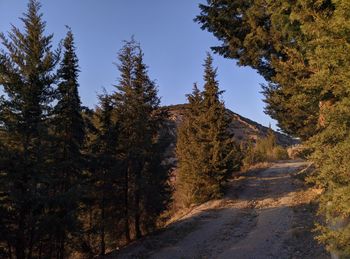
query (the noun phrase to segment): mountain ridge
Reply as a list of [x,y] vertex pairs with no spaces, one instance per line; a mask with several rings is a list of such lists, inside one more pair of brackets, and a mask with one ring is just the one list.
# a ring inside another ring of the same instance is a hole
[[[232,133],[237,142],[245,144],[251,143],[255,143],[259,139],[263,138],[267,136],[270,129],[252,120],[238,114],[234,112],[229,109],[226,109],[227,114],[232,120],[229,129]],[[188,108],[188,104],[177,104],[175,105],[163,106],[162,109],[168,112],[168,118],[166,124],[166,132],[162,132],[168,136],[169,144],[165,155],[167,163],[171,164],[175,166],[177,161],[176,157],[175,152],[177,133],[177,128],[182,122]],[[276,137],[276,143],[281,146],[286,147],[294,145],[299,143],[299,141],[291,137],[279,132],[272,130]]]
[[[239,114],[229,109],[226,109],[227,115],[231,117],[232,121],[230,125],[230,130],[233,130],[234,136],[239,142],[244,141],[252,140],[254,142],[259,138],[266,137],[269,131],[269,127],[264,126],[259,123],[254,121]],[[177,104],[175,105],[163,106],[162,108],[168,111],[169,115],[168,120],[172,121],[178,126],[182,121],[188,106],[187,104]],[[299,141],[287,135],[277,131],[272,130],[276,137],[277,144],[285,147],[293,145],[299,143]]]

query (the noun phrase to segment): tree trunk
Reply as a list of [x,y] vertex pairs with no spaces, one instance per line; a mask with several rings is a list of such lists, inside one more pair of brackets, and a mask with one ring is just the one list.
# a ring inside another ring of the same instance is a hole
[[135,181],[135,188],[134,193],[135,197],[134,218],[135,227],[134,225],[135,235],[136,239],[137,239],[141,238],[142,234],[141,229],[141,222],[140,201],[141,197],[142,179],[142,173],[144,166],[144,164],[143,159],[139,158],[138,161],[136,170]]
[[135,215],[134,213],[135,231],[136,239],[138,239],[142,236],[140,228],[140,196],[139,189],[140,188],[136,187],[135,196]]
[[101,228],[100,241],[100,256],[104,256],[105,254],[105,232],[104,227]]
[[12,247],[9,241],[7,241],[8,249],[8,258],[11,259],[12,259]]
[[24,221],[25,213],[23,208],[22,207],[19,218],[18,231],[17,235],[15,248],[16,250],[16,258],[19,259],[25,259],[25,236],[24,231],[25,225]]
[[65,257],[65,237],[63,233],[60,239],[59,250],[59,252],[58,259],[64,259]]
[[105,222],[105,214],[104,205],[102,206],[101,217],[101,221],[100,238],[100,256],[104,256],[105,254],[105,224],[104,226]]
[[131,168],[130,168],[131,166],[129,162],[127,170],[125,170],[125,175],[124,196],[124,218],[125,222],[124,223],[124,231],[127,244],[128,243],[129,243],[131,239],[130,238],[129,219],[128,207],[129,207],[128,201],[129,199],[128,195],[129,187],[129,172]]

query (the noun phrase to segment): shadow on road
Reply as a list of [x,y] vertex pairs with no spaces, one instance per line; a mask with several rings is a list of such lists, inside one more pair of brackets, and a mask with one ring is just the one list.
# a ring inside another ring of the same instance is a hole
[[181,219],[154,234],[137,241],[118,251],[112,253],[106,258],[329,258],[321,246],[314,241],[312,231],[316,205],[315,200],[317,192],[306,186],[299,180],[291,176],[307,164],[302,162],[276,163],[268,169],[251,171],[234,178],[228,184],[227,194],[223,199],[209,202],[196,207]]

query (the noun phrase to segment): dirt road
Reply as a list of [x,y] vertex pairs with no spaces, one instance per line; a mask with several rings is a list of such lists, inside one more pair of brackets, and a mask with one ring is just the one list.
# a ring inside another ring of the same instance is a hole
[[138,241],[116,253],[112,253],[109,258],[237,258],[330,258],[314,240],[311,232],[315,206],[312,202],[318,194],[317,190],[305,187],[301,181],[293,177],[294,173],[306,166],[303,162],[274,163],[270,168],[248,173],[230,181],[227,194],[223,199],[209,202],[194,208],[184,216],[173,223],[169,227],[157,234]]

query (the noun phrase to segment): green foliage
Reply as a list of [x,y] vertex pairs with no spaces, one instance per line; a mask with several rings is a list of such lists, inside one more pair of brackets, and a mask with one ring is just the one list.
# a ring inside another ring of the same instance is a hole
[[130,225],[134,227],[133,232],[136,239],[142,235],[153,229],[160,214],[166,209],[170,199],[170,188],[168,183],[169,171],[167,167],[161,163],[165,147],[162,142],[163,140],[160,136],[160,130],[165,121],[166,114],[159,109],[160,100],[157,94],[157,88],[154,82],[148,77],[147,68],[143,61],[143,54],[139,44],[132,40],[126,43],[119,53],[119,65],[120,77],[119,84],[116,86],[117,90],[114,94],[116,118],[119,130],[118,150],[118,154],[121,158],[123,165],[121,169],[124,176],[124,184],[123,188],[124,196],[124,233],[127,240],[130,239]]
[[287,148],[287,150],[288,154],[291,159],[302,159],[306,160],[312,154],[313,150],[305,145],[301,144],[293,146]]
[[201,24],[202,28],[211,32],[223,43],[211,49],[227,58],[237,59],[239,65],[254,67],[269,83],[263,87],[263,93],[267,104],[266,111],[270,116],[278,121],[278,125],[285,133],[306,139],[314,134],[316,130],[319,109],[318,102],[321,98],[320,87],[304,87],[299,81],[307,77],[313,72],[309,65],[306,54],[305,42],[308,38],[301,30],[302,21],[294,18],[303,1],[267,1],[262,0],[254,1],[235,1],[220,0],[216,1],[208,1],[208,5],[200,4],[201,13],[197,16],[196,21]]
[[81,152],[85,137],[85,127],[82,115],[82,111],[80,99],[78,92],[78,60],[76,56],[73,35],[70,29],[63,43],[64,52],[58,72],[59,82],[56,95],[57,103],[53,110],[52,127],[52,133],[54,140],[52,141],[51,162],[52,173],[49,187],[52,194],[47,213],[53,215],[47,219],[45,223],[48,227],[48,239],[50,244],[47,249],[60,258],[67,256],[72,251],[76,249],[76,239],[80,234],[80,224],[78,217],[79,204],[81,201],[81,191],[82,174],[84,167],[84,159]]
[[240,151],[238,146],[233,140],[232,136],[228,131],[229,120],[225,112],[225,108],[223,103],[219,98],[222,93],[219,89],[216,79],[216,71],[212,66],[212,58],[209,54],[204,65],[205,69],[204,80],[205,80],[204,91],[200,92],[195,84],[193,93],[188,96],[189,106],[188,111],[184,120],[178,131],[178,137],[176,150],[178,161],[178,188],[183,197],[182,199],[185,206],[189,206],[193,203],[200,203],[215,198],[221,197],[224,183],[234,170],[238,170],[240,165]]
[[259,151],[259,147],[257,144],[257,150],[255,147],[253,143],[250,143],[246,149],[244,153],[243,164],[243,169],[249,169],[250,166],[263,162],[267,162],[267,156],[266,154]]
[[350,87],[349,68],[350,63],[349,20],[350,2],[345,0],[297,1],[208,1],[208,5],[201,5],[201,13],[196,20],[202,24],[202,28],[211,31],[223,44],[213,50],[227,57],[237,59],[241,65],[248,65],[257,69],[269,83],[263,89],[267,105],[266,112],[279,121],[279,125],[285,132],[309,141],[309,145],[314,151],[310,158],[315,164],[317,173],[310,179],[324,189],[320,204],[320,213],[325,216],[326,222],[319,225],[319,240],[326,244],[327,248],[345,257],[350,256],[349,205],[350,196],[348,177],[348,162],[350,111],[349,91]]
[[81,216],[83,223],[83,242],[84,246],[83,253],[92,256],[97,254],[104,255],[106,250],[113,246],[121,233],[118,227],[122,218],[123,199],[122,192],[123,179],[120,168],[120,161],[117,156],[117,143],[119,134],[114,117],[114,108],[113,99],[106,93],[99,96],[99,105],[93,115],[94,128],[89,133],[88,153],[90,162],[88,174],[86,177],[84,201],[83,212]]
[[90,118],[93,124],[88,132],[88,143],[86,151],[89,158],[89,168],[86,178],[86,193],[84,200],[83,212],[80,216],[83,222],[82,250],[86,256],[103,255],[117,246],[125,244],[155,230],[160,216],[167,208],[170,201],[169,168],[163,163],[165,150],[169,145],[166,134],[159,134],[164,126],[167,113],[159,108],[159,100],[155,83],[148,78],[146,66],[143,62],[143,54],[138,43],[132,40],[127,42],[120,51],[118,67],[120,72],[120,79],[116,87],[117,91],[110,95],[106,93],[99,96],[100,102],[94,113]]
[[[336,0],[338,1],[324,1],[321,6],[317,3],[302,3],[301,10],[296,18],[302,20],[305,24],[302,28],[303,32],[311,38],[307,45],[308,49],[308,59],[314,71],[311,76],[303,81],[303,86],[311,88],[320,87],[323,98],[320,107],[320,132],[309,141],[314,153],[310,159],[315,162],[317,173],[313,178],[314,182],[324,188],[324,192],[321,198],[320,211],[325,217],[327,224],[321,223],[319,240],[326,244],[329,250],[337,251],[340,256],[350,256],[349,207],[350,194],[349,189],[349,160],[348,156],[350,121],[349,99],[350,79],[349,71],[350,59],[348,54],[350,50],[349,34],[349,15],[350,5],[348,1]],[[310,16],[315,18],[312,20],[308,20]]]
[[350,248],[349,244],[350,240],[350,226],[349,222],[350,214],[349,206],[350,196],[349,188],[350,184],[349,177],[349,156],[350,140],[349,132],[350,120],[349,99],[345,98],[335,105],[328,111],[327,118],[327,123],[324,130],[319,134],[313,137],[308,144],[315,150],[310,158],[316,164],[316,172],[308,179],[324,189],[324,194],[321,196],[319,212],[325,217],[325,224],[321,222],[317,225],[320,232],[318,239],[327,245],[328,249],[346,257],[350,254]]
[[258,139],[255,144],[250,143],[246,149],[243,160],[243,164],[244,168],[248,168],[253,165],[264,162],[269,162],[288,159],[288,154],[285,148],[276,144],[276,137],[272,130],[270,130],[265,138]]
[[3,158],[0,174],[1,214],[3,231],[0,237],[1,246],[6,248],[8,255],[23,258],[34,257],[38,255],[40,249],[44,248],[41,255],[46,255],[46,244],[44,237],[48,234],[49,228],[46,220],[51,216],[46,214],[46,209],[51,200],[51,191],[49,187],[51,183],[50,173],[52,172],[49,161],[50,145],[52,138],[49,134],[49,116],[52,110],[51,106],[54,95],[53,86],[55,79],[54,69],[59,60],[58,53],[51,50],[52,35],[44,36],[45,24],[39,12],[40,5],[36,0],[31,0],[28,5],[28,10],[22,19],[24,26],[23,31],[13,26],[7,37],[3,34],[0,35],[1,43],[4,48],[0,53],[0,84],[3,88],[3,95],[0,100],[0,114],[1,142],[6,153]]
[[29,0],[28,10],[23,19],[24,31],[14,27],[7,37],[2,33],[0,37],[3,48],[0,53],[0,85],[3,91],[0,101],[0,257],[19,258],[61,258],[83,256],[91,258],[98,254],[102,255],[119,245],[124,244],[156,229],[160,216],[167,208],[170,201],[169,168],[163,164],[163,154],[169,143],[167,134],[160,134],[168,114],[159,107],[160,101],[155,83],[149,79],[140,46],[134,41],[127,42],[119,54],[121,78],[115,93],[102,95],[95,112],[82,108],[78,90],[79,66],[72,32],[70,28],[63,42],[63,54],[62,59],[60,49],[52,52],[52,35],[45,36],[45,24],[39,11],[41,5],[35,0]]
[[276,146],[273,151],[273,156],[275,160],[285,160],[289,159],[289,157],[286,149],[280,146]]

